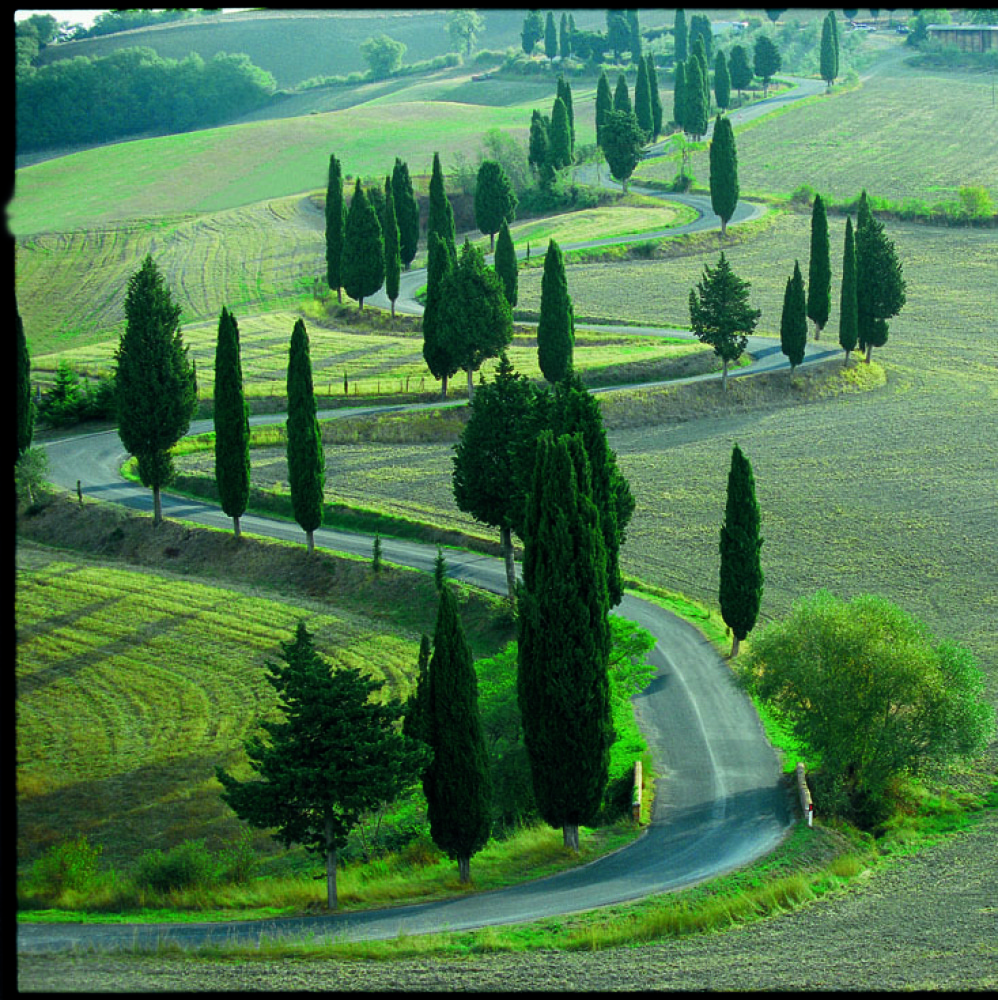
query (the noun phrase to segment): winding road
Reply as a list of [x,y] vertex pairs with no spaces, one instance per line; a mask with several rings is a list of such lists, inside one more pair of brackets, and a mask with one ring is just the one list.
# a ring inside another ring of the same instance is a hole
[[[694,884],[746,864],[775,848],[791,825],[791,805],[781,784],[778,760],[747,697],[736,688],[724,660],[695,628],[655,605],[628,594],[615,611],[647,628],[657,640],[649,659],[656,671],[651,683],[634,700],[638,720],[653,756],[657,780],[653,813],[646,831],[629,846],[577,869],[505,889],[438,902],[362,912],[257,921],[148,925],[18,924],[19,952],[50,952],[77,949],[154,948],[163,941],[183,946],[301,936],[342,940],[382,938],[520,922],[600,907]],[[73,492],[78,482],[88,496],[139,510],[151,511],[151,492],[124,480],[119,473],[125,454],[114,430],[48,442],[51,482]],[[449,576],[504,594],[506,574],[500,560],[473,552],[448,552]],[[163,516],[227,529],[232,522],[214,505],[164,494]],[[436,547],[387,538],[382,540],[383,559],[432,572]],[[753,363],[729,375],[738,378],[787,366],[777,341],[753,337],[748,348]],[[319,528],[314,543],[323,549],[370,556],[369,536]],[[298,525],[247,514],[241,521],[244,533],[265,537],[304,541]],[[690,203],[701,214],[693,223],[669,230],[663,236],[720,226],[707,197],[649,193]],[[412,294],[425,282],[425,270],[404,273],[397,311],[420,313]],[[796,90],[742,110],[755,116],[774,106],[821,90],[823,83],[799,80]],[[592,327],[585,328],[677,336],[693,335],[663,328]],[[730,225],[761,215],[760,207],[741,202]],[[809,343],[805,364],[837,353]],[[322,420],[384,408],[321,411]],[[252,423],[281,421],[283,414],[252,417]],[[210,421],[196,421],[190,433],[213,429]],[[635,240],[632,236],[595,241],[589,246]]]

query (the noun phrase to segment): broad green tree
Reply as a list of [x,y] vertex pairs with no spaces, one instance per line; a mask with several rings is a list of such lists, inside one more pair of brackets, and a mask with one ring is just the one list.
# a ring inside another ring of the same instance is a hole
[[288,409],[286,438],[289,486],[293,512],[296,521],[306,534],[308,555],[314,551],[314,532],[322,523],[325,476],[324,453],[315,402],[309,340],[304,321],[300,317],[295,322],[290,343],[287,382]]
[[342,302],[342,264],[346,211],[343,194],[343,181],[341,164],[335,155],[330,155],[325,210],[326,270],[327,283],[331,291],[335,288],[339,302]]
[[238,325],[235,316],[223,306],[218,329],[215,363],[214,411],[215,445],[215,475],[221,506],[226,515],[233,518],[235,538],[240,538],[240,519],[248,504],[251,471],[248,408],[244,393]]
[[344,233],[344,249],[342,265],[342,283],[347,295],[357,300],[359,309],[363,309],[363,299],[378,291],[384,282],[385,272],[384,241],[381,224],[377,212],[367,197],[358,176],[355,191],[347,214]]
[[764,100],[768,95],[768,86],[773,77],[780,71],[782,63],[780,52],[774,41],[766,35],[759,35],[756,40],[754,50],[754,75],[762,79],[764,90]]
[[477,38],[485,30],[485,23],[483,18],[477,11],[468,9],[452,10],[448,15],[445,29],[456,51],[461,52],[465,57],[470,56]]
[[815,325],[815,342],[819,337],[829,318],[831,305],[831,278],[829,233],[826,208],[820,194],[816,194],[812,209],[810,241],[810,251],[807,302],[807,315]]
[[888,601],[872,594],[859,594],[846,602],[824,590],[797,600],[788,616],[759,630],[735,671],[738,677],[791,731],[808,753],[821,762],[813,773],[819,807],[870,828],[890,815],[892,781],[902,775],[918,776],[982,753],[995,731],[995,711],[984,698],[984,678],[970,652],[953,641],[936,639],[926,625]]
[[845,233],[840,301],[839,342],[845,353],[845,364],[848,365],[849,355],[858,345],[858,305],[855,243],[851,217],[847,217]]
[[154,526],[163,523],[160,489],[171,482],[175,474],[170,449],[186,434],[197,405],[195,374],[180,332],[180,311],[151,255],[147,255],[139,269],[129,279],[125,303],[126,327],[115,353],[115,396],[119,436],[125,449],[136,458],[141,482],[153,490]]
[[24,453],[30,448],[33,434],[35,411],[30,382],[30,356],[22,322],[15,297],[14,309],[15,313],[15,329],[17,341],[16,384],[16,427],[17,443],[15,461],[19,460]]
[[623,193],[626,194],[629,180],[640,159],[646,136],[632,112],[622,112],[614,110],[608,113],[605,118],[602,131],[604,155],[613,178],[622,184]]
[[791,379],[795,369],[804,359],[807,335],[806,296],[802,275],[799,266],[799,261],[795,261],[794,272],[787,282],[782,308],[780,329],[781,349],[790,362]]
[[712,209],[720,217],[722,226],[721,233],[722,238],[726,237],[726,228],[737,207],[739,195],[738,169],[737,152],[733,130],[730,119],[719,115],[716,120],[709,149],[710,191]]
[[505,294],[511,310],[516,306],[518,299],[518,264],[514,246],[507,222],[503,219],[496,246],[494,260],[494,269],[502,281]]
[[400,289],[401,267],[400,240],[392,181],[390,174],[385,180],[385,203],[383,229],[385,284],[386,295],[390,299],[392,320],[395,318],[395,303],[399,295]]
[[748,297],[750,283],[736,276],[722,251],[715,269],[705,264],[703,276],[696,288],[691,290],[689,300],[692,331],[700,341],[710,345],[723,362],[722,386],[725,390],[729,363],[736,360],[745,349],[748,336],[753,332],[762,310],[750,308]]
[[396,157],[392,175],[393,196],[399,233],[399,253],[403,265],[407,271],[416,255],[420,229],[420,213],[418,203],[415,197],[407,164]]
[[738,656],[740,643],[755,626],[764,589],[764,575],[761,564],[760,512],[755,493],[754,474],[750,463],[736,443],[733,447],[727,486],[725,516],[720,535],[719,602],[723,619],[733,635],[731,657]]
[[741,100],[743,90],[749,88],[754,77],[754,73],[745,47],[741,45],[735,45],[730,49],[728,67],[731,85],[738,91]]
[[340,664],[333,670],[315,650],[312,633],[299,621],[293,640],[281,643],[282,664],[267,663],[267,680],[277,692],[280,718],[260,720],[261,733],[245,741],[246,755],[257,777],[240,782],[218,766],[216,776],[223,788],[222,799],[245,821],[254,827],[273,830],[273,837],[288,847],[298,843],[325,862],[328,910],[337,910],[337,860],[349,833],[365,812],[390,802],[415,783],[431,752],[425,745],[398,731],[404,708],[396,698],[373,697],[382,687],[352,666]]
[[870,362],[873,348],[885,346],[888,338],[888,320],[898,313],[906,302],[906,286],[894,243],[886,235],[883,223],[872,215],[865,189],[861,196],[855,232],[855,242],[857,269],[858,336],[860,349],[866,351],[865,361]]
[[565,846],[578,851],[578,825],[593,823],[600,808],[608,778],[610,748],[614,738],[610,708],[608,668],[610,640],[604,552],[598,512],[590,497],[588,462],[579,436],[564,435],[556,439],[546,430],[538,439],[535,467],[525,521],[523,583],[519,593],[518,698],[535,799],[541,817],[552,826],[562,828]]
[[470,858],[486,845],[490,836],[492,791],[488,759],[479,712],[477,679],[471,650],[465,637],[453,588],[445,583],[441,588],[432,655],[427,672],[427,687],[423,725],[433,758],[423,775],[423,784],[432,841],[450,858],[457,861],[460,883],[470,882]]
[[571,298],[569,294],[562,253],[556,241],[551,239],[546,253],[541,288],[540,312],[537,330],[538,361],[542,373],[548,382],[554,383],[564,379],[571,369],[574,347],[574,312]]
[[396,40],[385,34],[380,34],[364,41],[360,47],[362,55],[368,63],[370,68],[370,74],[373,79],[383,79],[390,76],[401,68],[403,58],[407,48],[406,44]]

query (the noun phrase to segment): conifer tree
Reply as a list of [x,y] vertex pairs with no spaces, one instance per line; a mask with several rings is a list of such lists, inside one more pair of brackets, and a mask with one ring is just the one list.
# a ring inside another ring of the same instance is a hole
[[515,308],[518,298],[518,267],[515,249],[506,220],[502,221],[496,246],[494,260],[494,269],[502,281],[505,294],[511,309]]
[[525,521],[523,583],[519,593],[518,698],[535,799],[542,818],[553,827],[562,827],[565,846],[578,851],[578,825],[595,821],[608,780],[610,747],[613,739],[608,680],[609,628],[604,554],[598,513],[590,497],[588,462],[579,437],[564,435],[556,439],[546,430],[538,438],[535,467]]
[[348,296],[358,301],[359,309],[363,309],[363,300],[380,289],[385,279],[385,255],[382,228],[377,213],[365,194],[358,176],[345,223],[343,261],[341,266],[343,287]]
[[544,37],[544,21],[539,10],[528,10],[521,29],[521,42],[524,53],[529,56],[533,53],[536,43]]
[[162,523],[161,488],[171,482],[175,474],[170,449],[187,431],[197,405],[195,374],[181,335],[179,319],[180,311],[151,255],[147,255],[139,269],[129,279],[125,304],[126,328],[116,349],[115,394],[119,436],[125,449],[136,458],[141,482],[153,491],[154,527]]
[[432,375],[441,381],[442,395],[446,399],[448,379],[460,369],[442,332],[443,328],[440,319],[443,284],[450,269],[456,266],[456,253],[452,241],[444,238],[437,232],[431,232],[428,237],[427,278],[427,291],[422,320],[423,356]]
[[622,190],[626,195],[629,178],[640,160],[646,137],[633,112],[610,111],[605,117],[603,129],[603,149],[612,177],[622,183]]
[[733,130],[729,118],[718,115],[716,120],[709,149],[710,191],[712,209],[720,217],[722,226],[721,235],[723,239],[726,235],[726,227],[738,206],[739,190],[737,152]]
[[807,315],[815,324],[815,342],[819,339],[821,333],[829,318],[831,302],[831,279],[829,235],[826,209],[820,194],[816,194],[812,209],[807,308]]
[[549,162],[555,170],[563,169],[572,163],[571,143],[571,132],[567,109],[564,103],[560,97],[555,97],[550,124],[548,132],[549,144]]
[[334,671],[315,650],[313,638],[303,622],[298,623],[294,639],[281,645],[283,665],[267,664],[267,680],[277,691],[282,719],[260,721],[263,733],[246,741],[245,750],[257,777],[246,781],[236,780],[220,767],[215,775],[223,787],[222,798],[243,820],[258,828],[274,830],[273,836],[287,847],[298,843],[325,860],[328,910],[337,910],[337,860],[349,833],[362,814],[392,801],[416,782],[429,757],[429,748],[396,729],[404,708],[396,698],[371,697],[382,687],[352,666],[338,665]]
[[569,123],[570,139],[570,163],[574,156],[574,151],[576,136],[573,101],[570,82],[564,79],[563,75],[559,75],[558,79],[556,96],[561,98],[565,106]]
[[848,365],[849,355],[858,345],[858,309],[855,243],[851,217],[847,217],[845,233],[840,301],[839,342],[845,353],[845,364]]
[[870,208],[865,188],[861,194],[855,233],[857,273],[858,333],[860,349],[866,351],[865,361],[870,362],[873,347],[882,347],[888,340],[888,320],[898,313],[906,301],[905,282],[894,244],[886,235],[883,223],[874,217]]
[[837,28],[834,11],[829,11],[823,22],[820,41],[820,77],[825,80],[829,90],[839,74],[839,57]]
[[456,240],[456,233],[452,208],[445,192],[444,180],[439,155],[435,151],[433,160],[429,190],[429,213],[427,227],[428,246],[430,234],[437,233],[453,247]]
[[789,358],[791,369],[791,378],[796,367],[804,359],[807,335],[806,298],[803,280],[798,261],[795,261],[794,273],[787,281],[781,316],[780,334],[782,352]]
[[620,112],[625,112],[632,113],[633,109],[625,74],[620,72],[614,93],[613,110]]
[[562,59],[566,59],[571,55],[572,49],[572,33],[569,25],[568,14],[563,12],[561,16],[559,28],[559,54]]
[[534,109],[532,113],[528,144],[528,162],[538,173],[543,180],[545,168],[550,166],[550,147],[547,121],[538,110]]
[[515,212],[518,201],[511,182],[502,165],[495,160],[483,160],[478,170],[475,195],[475,214],[476,224],[481,232],[490,235],[490,251],[495,249],[495,236],[504,222],[512,222],[515,218]]
[[479,712],[477,683],[472,654],[465,637],[452,587],[446,584],[441,589],[432,656],[428,666],[424,724],[428,743],[433,752],[433,759],[424,773],[423,783],[432,840],[447,856],[458,862],[460,883],[470,882],[470,858],[488,843],[491,830],[492,785]]
[[602,148],[602,127],[606,114],[613,109],[613,99],[605,69],[601,73],[597,86],[595,102],[595,123],[597,144]]
[[557,32],[552,11],[548,11],[546,16],[544,41],[545,45],[545,54],[550,61],[554,59],[558,54],[558,41]]
[[[708,123],[711,109],[711,94],[708,59],[703,40],[700,36],[695,36],[693,40],[693,55],[699,64],[703,93],[703,103],[705,116]],[[689,72],[686,76],[689,80]]]
[[17,343],[16,382],[16,429],[17,441],[15,461],[19,460],[24,453],[30,448],[33,434],[35,410],[31,392],[30,375],[30,355],[27,344],[22,321],[17,307],[15,294],[14,310],[15,314],[15,328]]
[[716,105],[723,111],[727,110],[730,105],[731,91],[731,81],[726,57],[723,51],[719,49],[715,57],[714,70],[714,88]]
[[624,13],[628,31],[629,39],[629,49],[632,62],[642,62],[642,44],[637,9],[626,9]]
[[432,647],[431,641],[427,633],[422,633],[421,638],[416,671],[416,679],[406,701],[402,729],[404,734],[411,739],[428,745],[426,714],[426,702],[428,695],[428,670]]
[[551,239],[546,253],[541,291],[540,313],[537,330],[538,361],[542,373],[548,382],[555,383],[564,378],[571,369],[574,346],[574,316],[572,303],[568,290],[562,253],[556,241]]
[[688,57],[688,29],[686,17],[684,9],[677,9],[675,14],[674,27],[674,33],[675,63],[677,67],[685,63]]
[[383,229],[384,245],[385,289],[391,304],[391,316],[395,319],[395,304],[400,292],[401,262],[399,234],[392,181],[390,174],[385,180],[385,204]]
[[698,38],[701,43],[705,61],[708,66],[711,60],[713,41],[713,33],[709,16],[701,13],[691,15],[689,27],[689,47],[692,52],[695,47]]
[[300,318],[295,321],[290,344],[287,378],[288,411],[287,420],[287,449],[288,475],[292,507],[296,521],[306,534],[308,555],[314,551],[314,531],[322,522],[325,477],[324,452],[316,411],[309,341],[304,321]]
[[325,209],[326,269],[327,282],[330,289],[336,289],[339,302],[342,302],[342,279],[341,274],[346,213],[343,194],[343,181],[341,164],[335,155],[330,155]]
[[251,466],[250,462],[248,406],[244,395],[238,327],[235,317],[223,306],[218,329],[215,364],[214,415],[215,439],[215,475],[221,506],[226,515],[233,518],[235,538],[240,538],[240,519],[248,504]]
[[638,63],[638,69],[635,87],[634,104],[634,113],[639,125],[650,140],[654,127],[650,88],[648,77],[646,60],[642,59]]
[[684,118],[682,123],[684,132],[698,138],[706,134],[708,123],[708,114],[704,99],[704,85],[700,60],[694,55],[687,60],[685,75],[684,94]]
[[768,95],[768,85],[774,75],[780,71],[782,62],[780,52],[773,40],[765,35],[759,35],[756,40],[754,51],[754,75],[762,78],[764,90],[764,100]]
[[417,252],[420,228],[420,215],[418,203],[414,194],[408,168],[405,162],[396,157],[392,175],[392,184],[397,223],[399,231],[399,253],[403,265],[407,271]]
[[685,120],[686,85],[685,78],[685,62],[677,62],[674,69],[673,106],[673,122],[682,130]]
[[733,633],[732,658],[738,654],[740,642],[745,639],[756,623],[763,592],[764,575],[761,565],[760,511],[756,498],[753,471],[749,461],[736,443],[733,448],[727,488],[725,517],[720,534],[720,570],[719,601],[723,620]]
[[663,111],[658,76],[653,54],[649,53],[645,56],[647,67],[648,82],[651,99],[653,120],[652,138],[655,142],[662,133],[663,125]]
[[734,45],[730,50],[728,67],[731,84],[738,92],[740,101],[742,97],[742,91],[746,89],[751,85],[754,75],[745,47],[741,45]]

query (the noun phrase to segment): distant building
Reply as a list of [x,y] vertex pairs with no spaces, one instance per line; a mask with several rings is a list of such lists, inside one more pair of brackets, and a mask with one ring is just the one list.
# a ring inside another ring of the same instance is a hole
[[937,39],[944,44],[953,45],[964,51],[979,52],[998,50],[998,25],[942,25],[932,24],[925,27],[930,38]]

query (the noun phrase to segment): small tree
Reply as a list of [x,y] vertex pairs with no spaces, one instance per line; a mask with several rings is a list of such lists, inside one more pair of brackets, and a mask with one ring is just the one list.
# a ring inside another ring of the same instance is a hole
[[474,10],[462,9],[453,11],[447,16],[446,31],[457,51],[462,51],[465,56],[470,56],[477,38],[482,32],[485,26],[484,20],[480,14]]
[[857,273],[858,333],[860,349],[866,350],[866,362],[870,362],[873,347],[882,347],[888,340],[888,320],[898,313],[906,301],[905,281],[894,244],[886,235],[883,223],[872,215],[865,190],[861,194],[855,234]]
[[763,80],[764,92],[764,100],[768,93],[768,86],[770,81],[781,68],[781,58],[779,50],[774,42],[767,35],[759,35],[756,40],[754,51],[754,75],[759,77]]
[[314,551],[314,530],[322,524],[324,484],[325,480],[324,452],[316,411],[308,335],[303,319],[298,318],[293,329],[290,346],[287,379],[288,413],[287,420],[287,454],[289,483],[292,507],[296,521],[306,534],[308,555]]
[[742,91],[746,89],[751,85],[754,75],[752,67],[749,60],[747,51],[744,46],[735,44],[730,50],[728,68],[732,87],[738,90],[740,101],[742,97]]
[[427,226],[427,244],[429,249],[429,239],[432,233],[436,233],[453,246],[456,239],[456,233],[452,207],[446,195],[442,170],[439,154],[434,153],[429,190],[429,206]]
[[827,215],[823,201],[819,193],[815,197],[812,209],[809,270],[807,304],[807,316],[815,323],[815,340],[817,341],[830,316],[831,287],[830,248]]
[[515,308],[518,298],[518,267],[515,249],[506,220],[502,220],[494,257],[494,269],[502,282],[506,297],[511,309]]
[[248,504],[251,468],[249,446],[250,442],[248,408],[244,394],[238,328],[235,317],[223,306],[218,329],[215,364],[215,401],[214,416],[215,438],[215,476],[222,508],[226,515],[233,518],[235,538],[240,538],[240,519]]
[[620,112],[626,112],[631,113],[633,110],[625,74],[620,72],[614,92],[613,110]]
[[407,271],[417,251],[420,229],[420,216],[419,207],[414,194],[408,168],[404,161],[396,158],[392,175],[393,196],[399,233],[399,253],[403,265]]
[[162,523],[161,488],[171,482],[175,474],[170,449],[187,432],[197,404],[195,374],[182,339],[179,321],[180,311],[151,256],[147,255],[139,269],[129,280],[125,304],[126,326],[116,351],[115,392],[119,436],[125,449],[136,457],[140,481],[154,492],[154,527]]
[[807,330],[805,291],[799,264],[796,260],[794,272],[787,282],[782,310],[780,331],[782,352],[786,355],[790,363],[791,379],[797,365],[803,360],[805,353]]
[[383,227],[385,286],[386,294],[390,300],[392,320],[395,318],[395,303],[399,295],[401,271],[400,239],[391,177],[387,176],[385,182],[385,202]]
[[523,51],[528,56],[532,54],[536,43],[544,37],[544,20],[539,10],[529,10],[525,16],[521,31],[521,39]]
[[684,91],[684,104],[682,126],[686,133],[699,138],[706,133],[709,119],[705,99],[705,91],[703,75],[700,60],[695,56],[691,56],[686,65]]
[[363,309],[363,299],[378,291],[384,282],[385,272],[384,241],[381,224],[375,209],[366,196],[358,176],[345,224],[342,275],[343,287],[348,296],[357,300],[359,309]]
[[717,116],[709,149],[710,186],[711,204],[713,211],[721,218],[722,228],[721,233],[722,239],[726,237],[726,228],[737,207],[739,192],[737,152],[733,130],[730,121],[727,117]]
[[395,40],[384,34],[364,40],[360,47],[362,54],[369,65],[372,78],[381,79],[392,75],[401,67],[403,57],[407,49],[406,44]]
[[840,301],[839,342],[845,353],[845,365],[848,365],[849,355],[856,347],[858,342],[858,306],[855,244],[851,217],[847,217],[845,235]]
[[674,71],[673,98],[673,123],[682,130],[685,119],[686,84],[685,77],[685,62],[677,62]]
[[549,243],[545,258],[541,290],[540,313],[537,329],[538,362],[542,373],[549,382],[554,383],[564,379],[571,369],[574,346],[574,312],[568,289],[562,252],[556,241],[552,239]]
[[546,17],[544,39],[545,54],[549,61],[554,59],[558,54],[558,41],[557,32],[552,11],[548,11]]
[[277,692],[282,719],[260,721],[263,734],[245,742],[247,757],[258,777],[242,782],[216,767],[216,776],[223,787],[222,798],[244,820],[261,829],[275,828],[274,837],[285,845],[299,844],[325,860],[328,910],[337,909],[336,867],[338,853],[363,813],[391,801],[415,782],[430,756],[429,748],[397,730],[404,709],[397,699],[371,698],[382,686],[346,664],[333,671],[314,649],[313,638],[302,621],[298,623],[294,640],[281,644],[283,665],[267,664],[267,679]]
[[751,308],[747,300],[750,283],[739,278],[734,274],[722,251],[716,268],[705,265],[703,277],[695,289],[691,290],[689,299],[692,330],[700,341],[710,345],[723,362],[722,388],[726,390],[728,363],[737,360],[745,348],[748,336],[752,333],[761,314],[761,310]]
[[994,732],[995,710],[983,699],[984,679],[970,653],[955,643],[936,639],[922,622],[880,597],[863,593],[846,602],[823,590],[795,602],[789,616],[760,630],[753,638],[752,648],[735,667],[738,678],[786,724],[809,753],[821,759],[815,776],[818,801],[828,813],[842,815],[868,828],[885,819],[891,808],[891,789],[898,776],[928,773],[982,752]]
[[338,302],[342,302],[342,279],[341,274],[346,213],[343,195],[343,182],[341,165],[335,155],[330,155],[325,210],[326,266],[326,275],[329,288],[337,290]]
[[574,152],[576,135],[574,113],[574,107],[570,82],[561,75],[559,75],[557,83],[557,91],[556,96],[562,99],[565,106],[569,125],[570,137],[569,162],[574,161]]
[[645,143],[645,134],[632,112],[611,111],[605,116],[602,133],[604,153],[613,178],[622,184],[623,194],[627,193],[628,182],[635,168],[640,161],[643,147]]

